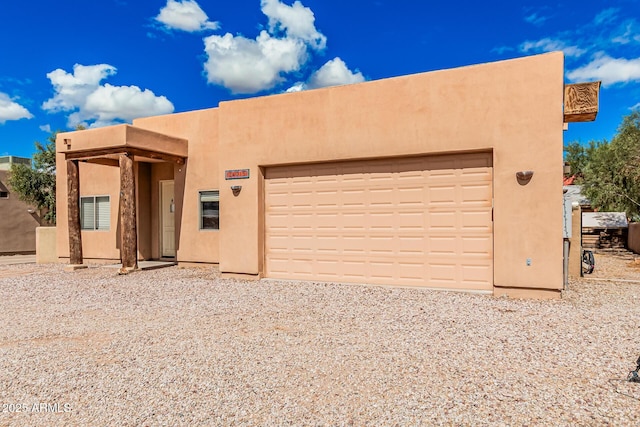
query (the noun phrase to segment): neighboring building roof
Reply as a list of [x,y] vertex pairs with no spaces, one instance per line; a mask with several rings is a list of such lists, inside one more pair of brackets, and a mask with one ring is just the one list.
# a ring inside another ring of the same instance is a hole
[[618,228],[628,228],[628,222],[625,212],[584,212],[582,215],[582,228],[607,228],[611,229]]
[[567,191],[565,192],[563,197],[571,199],[572,204],[576,203],[582,206],[591,206],[590,201],[586,197],[581,194],[581,185],[563,185],[563,189]]
[[22,157],[14,156],[0,156],[0,170],[9,170],[12,163],[31,165],[31,159]]
[[574,182],[576,177],[575,175],[570,175],[572,176],[564,177],[563,180],[563,186],[573,185]]

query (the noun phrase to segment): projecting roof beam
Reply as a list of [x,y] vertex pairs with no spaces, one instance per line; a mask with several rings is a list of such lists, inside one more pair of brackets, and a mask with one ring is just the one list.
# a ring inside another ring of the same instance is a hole
[[564,86],[564,123],[575,122],[583,122],[594,121],[598,112],[598,107],[599,91],[601,83],[599,80],[595,82],[568,84]]

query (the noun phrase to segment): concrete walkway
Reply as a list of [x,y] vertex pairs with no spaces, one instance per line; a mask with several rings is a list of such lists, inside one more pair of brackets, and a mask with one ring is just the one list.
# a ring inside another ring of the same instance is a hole
[[[174,261],[138,261],[138,270],[151,270],[161,268],[169,267],[178,264]],[[108,268],[120,269],[122,266],[122,264],[108,264],[103,267]]]
[[30,264],[36,262],[36,254],[30,255],[8,255],[0,256],[0,265]]

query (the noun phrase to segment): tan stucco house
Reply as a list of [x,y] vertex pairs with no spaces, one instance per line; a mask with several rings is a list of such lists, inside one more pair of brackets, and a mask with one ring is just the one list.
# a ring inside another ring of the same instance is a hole
[[251,277],[428,287],[482,292],[519,297],[559,297],[563,284],[563,188],[563,130],[566,119],[563,53],[558,52],[512,60],[295,93],[224,102],[217,108],[133,120],[133,124],[58,134],[57,141],[57,250],[62,262],[79,263],[94,259],[122,260],[125,266],[134,267],[138,259],[174,259],[181,263],[216,263],[223,274]]
[[31,160],[27,158],[12,156],[0,156],[0,255],[25,254],[31,254],[36,252],[36,229],[40,224],[40,218],[37,210],[23,201],[19,200],[18,195],[14,193],[8,184],[9,171],[13,163],[26,164],[30,164]]

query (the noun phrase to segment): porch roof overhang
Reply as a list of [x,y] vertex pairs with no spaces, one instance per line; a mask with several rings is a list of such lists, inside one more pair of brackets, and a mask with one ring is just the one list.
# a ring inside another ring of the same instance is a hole
[[167,162],[183,164],[188,154],[188,140],[138,128],[127,124],[58,134],[57,139],[57,151],[64,154],[66,160],[79,160],[97,163],[118,165],[118,155],[126,153],[136,161],[145,162]]

